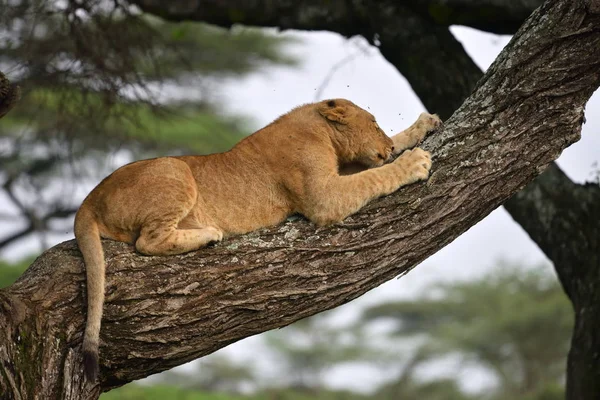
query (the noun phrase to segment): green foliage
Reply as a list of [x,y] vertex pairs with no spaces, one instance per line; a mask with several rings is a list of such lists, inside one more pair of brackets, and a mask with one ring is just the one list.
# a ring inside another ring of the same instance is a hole
[[120,388],[116,389],[101,395],[100,400],[366,400],[368,397],[345,391],[331,391],[327,390],[311,391],[305,391],[290,389],[273,389],[261,391],[250,395],[241,395],[183,389],[172,386],[160,385],[143,386],[141,385],[131,384]]
[[253,366],[247,363],[238,363],[231,360],[225,356],[220,354],[213,354],[201,360],[196,364],[196,371],[190,373],[180,372],[176,370],[165,371],[156,377],[157,380],[166,384],[175,385],[180,388],[216,392],[238,393],[240,390],[241,385],[245,383],[251,383],[256,379]]
[[284,65],[296,65],[296,60],[282,52],[282,46],[292,43],[293,39],[283,39],[279,36],[267,35],[262,30],[249,28],[239,27],[229,30],[199,23],[171,23],[155,21],[157,30],[160,32],[163,43],[167,46],[178,50],[163,59],[166,68],[183,72],[190,72],[208,74],[215,76],[233,76],[247,74],[268,63],[272,63]]
[[1,61],[22,68],[20,82],[27,88],[34,89],[71,85],[90,92],[102,92],[114,99],[120,97],[136,97],[134,93],[124,93],[122,88],[145,89],[148,82],[172,82],[191,77],[218,77],[239,76],[270,64],[293,65],[296,61],[281,50],[291,41],[280,36],[266,34],[260,29],[236,28],[228,30],[199,23],[170,23],[138,12],[124,4],[108,1],[81,1],[81,7],[63,2],[35,0],[24,3],[14,2],[5,4],[0,19],[0,27],[5,29],[5,40],[0,42]]
[[[152,150],[160,153],[178,151],[196,154],[206,154],[228,150],[244,136],[241,128],[244,122],[241,118],[227,120],[206,105],[200,105],[188,102],[181,102],[158,108],[146,103],[132,102],[120,102],[107,109],[103,107],[101,93],[83,93],[68,89],[40,89],[32,92],[22,100],[19,107],[6,116],[0,129],[0,136],[10,137],[19,135],[22,130],[35,130],[37,143],[46,143],[54,139],[64,140],[72,143],[71,149],[82,148],[84,152],[94,149],[105,149],[110,146],[134,146],[140,149]],[[31,117],[34,110],[35,119]]]
[[[89,19],[77,14],[61,13],[59,3],[49,2],[9,10],[0,21],[0,28],[6,27],[9,39],[0,42],[0,60],[23,70],[19,79],[13,79],[23,87],[24,95],[17,108],[2,125],[1,137],[26,132],[43,142],[53,139],[84,142],[86,146],[93,144],[95,148],[133,146],[139,141],[151,148],[162,148],[164,152],[179,148],[205,153],[225,150],[238,141],[244,131],[241,120],[228,117],[217,109],[213,94],[221,78],[241,76],[269,64],[295,65],[295,61],[281,50],[292,41],[254,29],[237,29],[227,30],[197,23],[171,23],[135,13],[117,4],[89,4],[85,11]],[[24,29],[21,24],[12,24],[19,19],[30,21],[42,34],[32,34],[30,28]],[[170,94],[180,93],[178,100],[161,95],[165,88]]]
[[337,327],[327,324],[327,312],[315,316],[298,321],[280,330],[268,332],[265,337],[267,342],[274,351],[282,357],[282,367],[286,372],[287,384],[300,388],[318,388],[323,386],[321,379],[325,370],[339,364],[356,361],[366,362],[385,359],[387,355],[369,346],[360,329],[349,327]]
[[110,391],[101,395],[100,400],[241,400],[245,397],[230,394],[208,393],[204,393],[186,389],[182,389],[174,386],[160,385],[144,386],[146,385],[129,384],[129,385]]
[[5,261],[0,260],[0,289],[9,286],[17,280],[17,279],[33,261],[33,258],[26,258],[22,260],[14,263],[10,263]]
[[403,400],[420,400],[424,399],[431,400],[467,400],[471,398],[461,391],[457,384],[454,380],[446,379],[442,379],[424,382],[420,382],[410,378],[404,378],[386,385],[381,388],[374,394],[373,399],[390,400],[402,399]]
[[459,354],[466,360],[473,360],[492,371],[498,379],[498,396],[535,396],[562,381],[573,323],[572,311],[569,303],[554,277],[547,274],[540,268],[527,271],[503,265],[493,273],[474,281],[439,285],[430,291],[431,295],[412,301],[389,303],[369,308],[364,315],[365,321],[385,318],[396,322],[393,334],[397,337],[405,337],[419,334],[427,337],[426,349],[429,359],[450,353]]

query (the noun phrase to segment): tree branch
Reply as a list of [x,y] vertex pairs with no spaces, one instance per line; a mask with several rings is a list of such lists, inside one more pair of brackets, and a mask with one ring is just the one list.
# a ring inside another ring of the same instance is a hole
[[[323,28],[345,34],[360,34],[379,46],[382,53],[407,79],[426,107],[447,119],[470,92],[482,73],[445,27],[451,24],[461,24],[496,33],[512,33],[533,8],[541,4],[540,0],[509,1],[505,0],[417,0],[409,2],[356,2],[357,6],[353,10],[336,13],[337,3],[330,3],[329,11],[321,11],[333,22]],[[553,163],[548,170],[505,205],[507,209],[553,262],[562,284],[574,304],[576,317],[576,324],[568,364],[567,395],[569,399],[593,398],[600,390],[600,370],[592,367],[598,363],[594,356],[600,347],[600,340],[594,333],[600,328],[595,324],[600,318],[600,262],[598,258],[600,242],[600,226],[597,206],[600,202],[600,196],[595,188],[573,184]],[[584,0],[583,4],[593,13],[600,13],[600,2],[596,0]],[[287,21],[287,26],[302,29],[324,29],[304,26],[293,18]],[[350,18],[355,31],[335,18]],[[213,22],[206,16],[205,22]]]
[[446,26],[455,25],[463,25],[498,34],[512,34],[519,28],[524,20],[538,7],[542,4],[543,0],[485,0],[481,1],[475,0],[417,0],[405,2],[422,15],[430,18],[438,24]]
[[[553,163],[535,185],[530,185],[505,203],[505,207],[516,221],[526,230],[531,237],[557,266],[557,271],[566,292],[577,309],[589,303],[599,293],[596,286],[600,284],[599,256],[600,252],[600,186],[594,184],[580,185],[573,182]],[[564,247],[569,248],[568,252],[564,252]],[[595,260],[589,258],[595,256]]]
[[467,54],[462,46],[445,26],[439,26],[407,7],[400,5],[392,7],[382,2],[369,10],[368,26],[372,31],[363,30],[360,34],[368,38],[376,37],[382,54],[408,81],[427,109],[440,115],[444,120],[450,117],[472,91],[483,73]]
[[396,20],[403,19],[403,13],[408,9],[437,24],[445,27],[458,24],[496,33],[514,33],[525,19],[541,4],[543,0],[442,0],[392,1],[366,0],[349,2],[341,0],[325,2],[318,0],[306,0],[294,2],[284,2],[269,0],[263,0],[250,2],[242,0],[213,1],[207,0],[177,0],[166,2],[155,0],[129,0],[130,3],[138,5],[142,10],[173,21],[190,20],[202,21],[225,27],[238,23],[247,25],[268,26],[310,30],[327,29],[350,35],[366,21],[370,19],[370,13],[375,9],[384,8],[388,10],[388,17]]
[[[225,26],[235,23],[231,16],[238,13],[226,13],[225,9],[235,9],[245,16],[243,23],[304,29],[326,29],[349,35],[359,34],[378,44],[383,56],[397,68],[408,81],[427,109],[437,113],[445,119],[451,115],[471,92],[483,74],[445,26],[467,20],[471,22],[463,24],[498,33],[497,25],[503,26],[502,33],[513,33],[531,11],[540,4],[542,0],[521,0],[517,1],[497,0],[474,1],[470,0],[429,0],[382,2],[356,2],[352,8],[345,3],[331,2],[326,6],[319,4],[319,17],[313,17],[317,12],[302,14],[307,3],[297,3],[285,5],[270,5],[273,12],[267,15],[260,14],[260,6],[245,2],[227,1],[216,4],[198,0],[192,4],[185,1],[186,9],[181,6],[184,2],[172,2],[165,14],[167,18],[200,20]],[[507,209],[509,213],[522,215],[517,220],[526,230],[543,225],[538,218],[543,210],[534,211],[530,208],[535,205],[544,208],[543,202],[520,204],[521,200],[531,196],[558,179],[555,175],[547,178],[543,175],[524,189],[526,193],[515,198]],[[558,257],[559,242],[549,242],[549,238],[543,239],[535,232],[530,232],[531,236],[554,262],[557,269],[563,268],[560,259],[565,259],[566,254]],[[165,5],[151,0],[132,0],[144,9],[151,12]],[[571,225],[575,232],[565,232],[566,236],[577,235],[577,226]],[[286,14],[276,13],[283,10],[276,7],[285,7]],[[597,3],[587,2],[590,8]],[[561,180],[569,180],[563,173]],[[440,15],[444,17],[446,22],[440,20]],[[229,15],[230,21],[223,22]],[[568,198],[573,195],[562,193]],[[566,276],[559,271],[559,276]]]
[[198,358],[245,337],[269,330],[345,303],[388,280],[407,271],[463,233],[539,174],[565,147],[579,138],[585,102],[599,85],[600,15],[589,14],[581,1],[561,0],[550,2],[532,15],[454,116],[448,120],[444,131],[426,140],[423,146],[434,152],[434,170],[428,183],[413,185],[373,203],[337,226],[318,229],[303,220],[245,235],[190,254],[168,257],[146,257],[136,254],[130,245],[104,240],[107,263],[107,296],[101,336],[101,383],[90,388],[84,385],[79,351],[84,324],[85,284],[82,259],[73,240],[46,251],[13,286],[0,292],[0,385],[15,393],[35,394],[42,398],[93,398],[103,391]]
[[283,29],[331,30],[327,27],[336,26],[334,30],[349,36],[356,34],[356,24],[360,23],[360,16],[355,15],[355,10],[351,4],[344,0],[332,0],[326,5],[320,0],[304,0],[297,2],[286,2],[267,0],[261,0],[250,2],[243,0],[212,1],[208,0],[194,0],[190,1],[178,0],[166,3],[158,0],[129,0],[129,3],[137,5],[144,11],[172,21],[190,20],[207,22],[211,24],[228,28],[235,24],[279,27]]
[[597,358],[600,341],[598,334],[600,317],[600,187],[596,184],[579,185],[574,183],[553,163],[544,174],[505,203],[505,207],[554,263],[563,288],[573,303],[575,314],[575,324],[570,352],[568,357],[567,380],[567,399],[595,399],[600,391],[600,371]]

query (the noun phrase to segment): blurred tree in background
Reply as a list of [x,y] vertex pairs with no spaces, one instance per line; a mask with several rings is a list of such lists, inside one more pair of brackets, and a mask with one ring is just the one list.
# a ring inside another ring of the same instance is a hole
[[158,382],[167,385],[177,386],[179,388],[190,390],[210,392],[224,392],[234,394],[241,393],[244,385],[253,384],[257,377],[254,371],[254,365],[234,361],[221,353],[217,353],[208,357],[203,358],[194,363],[195,370],[192,372],[181,372],[177,369],[168,370],[160,374],[157,378]]
[[[570,303],[547,268],[519,268],[501,263],[493,272],[471,282],[457,282],[433,285],[424,297],[376,305],[366,309],[353,328],[331,324],[330,317],[321,315],[303,320],[287,328],[269,333],[267,343],[269,350],[282,357],[284,368],[278,368],[276,379],[263,379],[255,365],[226,358],[219,353],[204,358],[197,370],[192,372],[167,372],[143,386],[134,384],[102,395],[102,399],[151,399],[238,400],[268,399],[289,400],[319,399],[430,400],[558,400],[564,398],[565,365],[573,319]],[[374,365],[383,373],[399,369],[399,374],[366,394],[330,389],[322,377],[326,370],[351,361]],[[495,384],[477,393],[465,392],[463,367],[483,369],[494,376]],[[450,375],[424,378],[421,373],[449,357],[460,366]],[[383,320],[392,322],[387,337],[369,336],[370,327]],[[403,353],[394,349],[402,342],[415,348],[409,358],[395,355]],[[242,395],[240,383],[247,383],[254,380],[252,394]],[[373,344],[381,344],[388,350],[385,357]]]
[[227,78],[243,76],[265,65],[281,64],[292,65],[296,62],[282,51],[290,40],[255,29],[242,28],[229,30],[198,23],[168,23],[141,13],[136,8],[117,1],[100,0],[88,2],[27,0],[0,1],[0,67],[22,90],[22,100],[0,123],[0,198],[12,206],[0,212],[0,222],[4,228],[0,237],[0,250],[36,232],[42,239],[47,232],[70,232],[70,219],[87,189],[77,194],[82,181],[91,176],[96,180],[110,171],[115,165],[107,165],[107,155],[118,156],[120,164],[135,157],[186,153],[203,154],[227,150],[247,132],[244,118],[229,116],[219,103],[218,91],[220,82]]
[[316,392],[325,387],[324,375],[333,367],[353,362],[371,362],[380,361],[386,358],[386,354],[371,346],[364,333],[359,327],[337,326],[331,323],[330,313],[324,313],[301,320],[280,330],[268,332],[265,336],[267,344],[276,354],[280,359],[279,363],[283,377],[279,382],[301,390],[310,390]]
[[11,263],[0,260],[0,288],[8,287],[20,276],[31,263],[34,260],[31,258],[27,258],[15,263]]
[[[527,270],[513,266],[501,264],[494,272],[472,281],[439,285],[428,291],[428,295],[419,299],[381,304],[365,310],[364,322],[385,318],[394,321],[395,325],[392,335],[399,338],[425,335],[425,342],[421,350],[426,356],[421,361],[435,359],[445,355],[456,355],[461,364],[475,364],[493,373],[497,383],[493,399],[538,399],[563,398],[566,359],[569,348],[569,340],[573,325],[572,308],[555,278],[540,267]],[[554,392],[556,397],[547,397]]]

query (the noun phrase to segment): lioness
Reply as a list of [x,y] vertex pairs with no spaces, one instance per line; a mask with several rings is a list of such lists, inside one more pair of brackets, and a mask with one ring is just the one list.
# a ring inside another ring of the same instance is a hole
[[[345,99],[336,99],[300,106],[243,140],[227,152],[205,156],[165,157],[135,162],[121,167],[106,178],[87,196],[76,215],[74,232],[86,265],[88,301],[87,322],[83,343],[84,365],[87,378],[94,382],[98,373],[99,335],[104,297],[105,263],[100,238],[106,238],[133,244],[140,253],[150,255],[171,255],[192,251],[230,235],[239,234],[280,223],[293,213],[300,213],[318,225],[335,223],[354,213],[372,199],[393,192],[402,186],[428,178],[431,162],[430,154],[419,148],[405,151],[394,162],[384,165],[392,156],[418,144],[428,132],[442,124],[438,117],[424,113],[409,129],[391,138],[385,135],[371,114]],[[340,167],[353,163],[362,165],[364,170],[356,174],[344,175],[340,173]]]

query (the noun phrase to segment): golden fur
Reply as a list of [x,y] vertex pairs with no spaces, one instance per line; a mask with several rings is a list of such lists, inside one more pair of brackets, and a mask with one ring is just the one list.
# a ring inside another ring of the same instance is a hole
[[[300,106],[243,140],[228,152],[204,156],[165,157],[135,162],[122,167],[103,180],[85,199],[75,218],[75,235],[86,265],[88,294],[87,322],[83,345],[86,376],[93,381],[98,373],[99,332],[104,298],[104,260],[100,237],[133,244],[140,253],[150,255],[167,255],[189,252],[230,235],[239,234],[280,223],[293,213],[300,213],[318,225],[335,223],[354,213],[372,199],[391,193],[404,185],[428,178],[431,163],[430,154],[419,148],[405,151],[394,161],[384,165],[392,156],[417,145],[427,133],[442,124],[439,118],[425,113],[407,130],[391,138],[385,135],[371,114],[347,100],[337,99]],[[357,163],[362,171],[348,176],[343,173],[356,172]],[[339,170],[348,165],[346,172]]]

